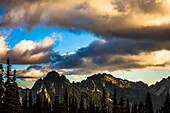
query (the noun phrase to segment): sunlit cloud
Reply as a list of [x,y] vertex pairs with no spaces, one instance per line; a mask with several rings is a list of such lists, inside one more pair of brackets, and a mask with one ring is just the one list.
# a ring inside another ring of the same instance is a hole
[[[38,80],[34,78],[24,78],[21,80],[29,82],[36,81]],[[30,88],[29,86],[28,88]]]
[[44,76],[44,73],[40,71],[42,70],[31,69],[27,71],[23,69],[19,69],[21,70],[17,70],[17,74],[20,75],[16,77],[20,78],[24,78],[24,79],[24,80],[28,80],[30,79],[25,79],[26,78],[40,78]]
[[70,78],[72,79],[80,82],[80,81],[84,80],[83,79],[79,77],[74,76]]
[[5,40],[6,38],[1,36],[0,39],[1,44],[0,47],[0,61],[1,63],[5,63],[7,58],[11,58],[10,59],[13,64],[35,64],[48,63],[53,60],[50,58],[54,58],[57,57],[57,53],[53,51],[53,47],[55,43],[55,38],[51,36],[48,36],[46,37],[42,40],[38,42],[35,42],[31,40],[23,40],[21,41],[12,48],[13,49],[8,48],[8,46]]
[[8,47],[5,41],[6,38],[2,36],[0,38],[0,60],[2,58],[6,55],[8,48]]

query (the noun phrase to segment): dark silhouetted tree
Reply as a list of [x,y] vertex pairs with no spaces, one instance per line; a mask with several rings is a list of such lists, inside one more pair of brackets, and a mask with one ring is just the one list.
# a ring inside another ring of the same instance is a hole
[[29,108],[28,112],[31,113],[32,113],[33,106],[32,97],[32,92],[30,90],[29,95]]
[[13,96],[15,108],[16,113],[18,113],[22,111],[21,106],[19,93],[18,88],[18,86],[16,82],[16,70],[14,70],[13,79],[12,78],[13,89],[13,93],[14,91]]
[[27,113],[28,107],[28,103],[27,92],[27,88],[25,91],[25,96],[24,96],[22,108],[23,108],[23,113]]
[[68,113],[69,111],[69,105],[68,92],[67,88],[66,87],[64,94],[63,100],[60,105],[60,112],[63,113]]
[[153,107],[151,97],[149,92],[147,92],[147,94],[145,102],[145,113],[155,113],[153,111]]
[[89,111],[89,113],[95,113],[95,105],[94,101],[90,100]]
[[127,98],[126,106],[126,110],[125,108],[126,113],[130,113],[130,109],[129,100]]
[[113,103],[113,108],[112,112],[115,113],[117,113],[117,96],[116,98],[117,94],[116,89],[114,90]]
[[81,96],[79,108],[79,113],[85,113],[85,104],[83,94]]
[[60,113],[59,98],[57,95],[55,98],[55,100],[53,104],[53,113]]
[[48,99],[47,101],[46,96],[44,96],[43,103],[43,113],[48,113]]
[[139,105],[138,109],[139,107],[138,112],[140,113],[144,113],[144,105],[142,101],[141,103],[140,101]]
[[108,111],[107,106],[107,102],[106,91],[104,87],[103,90],[103,91],[101,99],[101,109],[102,113],[107,113],[107,109]]
[[35,106],[35,112],[38,113],[43,113],[42,104],[42,99],[40,95],[41,94],[37,94]]
[[120,99],[119,103],[120,105],[120,113],[125,113],[124,104],[124,100],[123,95]]
[[96,113],[100,113],[100,110],[99,106],[96,106],[96,111],[95,109]]
[[11,65],[8,57],[7,62],[7,70],[6,75],[7,79],[5,83],[5,87],[6,91],[5,89],[4,102],[4,111],[2,112],[7,113],[20,113],[21,111],[21,107],[19,95],[18,88],[16,81],[16,71],[15,69],[13,76],[11,73]]
[[73,109],[74,113],[78,113],[78,105],[77,100],[73,95],[72,104],[72,105],[74,109],[74,111]]
[[4,83],[3,78],[4,70],[2,64],[0,64],[0,113],[3,113],[3,103],[4,89]]
[[166,97],[163,108],[163,113],[170,113],[170,100],[169,93],[168,91]]
[[137,106],[136,102],[134,105],[133,103],[132,109],[132,113],[138,113]]

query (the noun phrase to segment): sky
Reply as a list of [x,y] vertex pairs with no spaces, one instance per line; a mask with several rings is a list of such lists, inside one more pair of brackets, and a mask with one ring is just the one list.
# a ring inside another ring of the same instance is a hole
[[12,0],[0,0],[0,63],[5,64],[7,58],[10,58],[12,65],[12,69],[17,69],[17,81],[20,87],[26,87],[31,88],[37,79],[42,78],[50,71],[54,70],[61,74],[64,74],[71,82],[76,81],[80,81],[96,73],[106,73],[111,74],[116,77],[133,81],[142,81],[149,85],[154,84],[164,78],[170,76],[170,0],[91,0],[81,0],[77,1],[73,0]]

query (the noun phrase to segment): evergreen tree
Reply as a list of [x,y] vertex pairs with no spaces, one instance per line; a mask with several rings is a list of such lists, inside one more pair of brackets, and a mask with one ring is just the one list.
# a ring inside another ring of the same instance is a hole
[[28,105],[28,101],[26,100],[28,100],[27,95],[27,90],[26,88],[25,93],[23,104],[23,113],[27,113],[28,106],[26,105]]
[[59,97],[57,96],[56,95],[55,100],[53,104],[53,113],[60,113],[59,101]]
[[[4,102],[4,111],[2,112],[7,113],[20,113],[21,111],[21,107],[19,97],[18,87],[16,81],[16,70],[15,70],[13,75],[12,76],[11,73],[11,65],[8,57],[7,62],[7,70],[6,75],[7,79],[5,83],[5,87],[6,91],[5,89]],[[13,76],[13,79],[12,77]]]
[[22,109],[23,113],[26,113],[25,104],[25,99],[26,98],[22,97]]
[[69,113],[72,113],[73,112],[72,103],[71,97],[69,95]]
[[[13,79],[12,78],[13,86],[13,90],[14,94],[13,92],[14,97],[13,95],[15,108],[16,113],[18,113],[22,111],[21,106],[20,99],[19,95],[18,86],[16,82],[16,70],[14,70]],[[27,102],[27,101],[26,100],[26,102]]]
[[29,108],[28,112],[31,113],[32,113],[33,106],[31,105],[33,105],[32,98],[32,92],[30,90],[29,95]]
[[168,91],[166,97],[163,108],[163,113],[170,113],[170,98],[169,100],[170,96],[169,98],[169,93]]
[[12,92],[13,94],[12,90],[12,86],[10,82],[11,81],[10,77],[10,73],[11,69],[10,68],[11,66],[8,58],[7,63],[7,70],[6,77],[7,79],[5,83],[5,87],[6,91],[5,89],[4,102],[4,110],[3,108],[4,111],[3,112],[9,113],[13,111],[13,107],[10,105],[13,97],[12,96]]
[[99,106],[96,106],[96,111],[95,109],[96,113],[100,113],[100,110]]
[[68,91],[66,87],[64,94],[63,100],[61,104],[60,105],[60,112],[63,113],[68,113],[69,111],[69,105],[68,101],[69,103],[68,96]]
[[105,88],[103,88],[103,93],[101,99],[101,109],[102,113],[107,113],[107,100]]
[[85,107],[84,98],[82,94],[81,97],[79,108],[79,113],[85,113]]
[[42,100],[40,94],[37,94],[36,102],[35,107],[35,113],[43,113],[42,104]]
[[70,113],[75,113],[76,106],[75,105],[75,98],[73,94],[72,100],[70,97],[70,104],[69,102],[70,109],[69,107]]
[[89,113],[95,113],[95,106],[94,101],[90,100],[89,111]]
[[126,113],[130,113],[130,109],[129,100],[127,98],[126,107]]
[[43,103],[43,113],[48,113],[48,102],[46,98],[46,96],[44,96]]
[[154,113],[153,110],[152,102],[151,97],[149,92],[147,92],[147,96],[145,102],[145,112],[148,113]]
[[2,64],[0,64],[0,72],[1,70],[0,75],[0,113],[3,113],[3,103],[4,89],[4,85],[3,76],[4,70]]
[[123,95],[120,99],[120,103],[119,101],[120,105],[120,113],[125,113],[124,104],[124,100]]
[[72,105],[74,109],[74,111],[73,109],[74,113],[78,113],[78,105],[77,100],[73,95]]
[[120,113],[125,113],[124,104],[124,100],[123,95],[120,99],[119,103],[120,105]]
[[116,98],[117,94],[116,89],[114,91],[113,104],[113,111],[112,109],[113,113],[117,113],[117,96]]
[[71,113],[74,113],[75,111],[75,106],[76,108],[75,103],[75,99],[74,94],[71,101],[71,111],[70,109]]
[[52,113],[52,110],[51,103],[47,101],[48,103],[48,108],[47,113]]
[[144,105],[142,101],[141,103],[140,101],[139,106],[138,108],[140,109],[138,109],[139,113],[144,113]]
[[137,111],[137,104],[135,104],[137,103],[133,104],[132,109],[132,113],[137,113],[138,109]]

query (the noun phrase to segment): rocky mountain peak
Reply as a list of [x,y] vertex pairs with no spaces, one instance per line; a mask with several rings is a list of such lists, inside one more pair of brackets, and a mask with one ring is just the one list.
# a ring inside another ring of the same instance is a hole
[[56,78],[60,76],[59,73],[56,72],[56,71],[53,71],[49,72],[45,78],[46,79],[52,79]]

